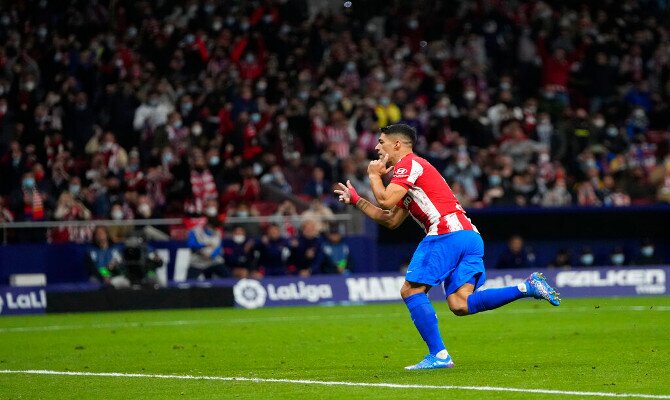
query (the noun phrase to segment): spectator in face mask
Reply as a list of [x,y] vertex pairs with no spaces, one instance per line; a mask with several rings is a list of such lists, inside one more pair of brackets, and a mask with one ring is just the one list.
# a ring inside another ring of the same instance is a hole
[[233,228],[231,236],[223,242],[225,260],[231,271],[234,276],[240,278],[246,277],[253,274],[256,269],[258,256],[257,247],[254,239],[248,238],[246,230],[243,226],[238,225]]
[[581,253],[579,258],[579,262],[578,266],[583,267],[590,267],[594,266],[595,261],[595,257],[592,251],[589,247],[586,246],[582,248]]
[[625,254],[623,250],[620,246],[615,246],[612,250],[609,257],[609,260],[612,266],[622,266],[626,264],[626,259]]
[[632,263],[634,265],[658,265],[662,262],[660,258],[656,253],[654,244],[648,237],[642,240],[640,249],[639,253]]

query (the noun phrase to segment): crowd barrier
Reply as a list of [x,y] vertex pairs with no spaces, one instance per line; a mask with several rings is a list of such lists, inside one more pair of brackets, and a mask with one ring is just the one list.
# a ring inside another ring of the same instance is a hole
[[[226,279],[203,282],[172,282],[165,288],[153,290],[129,290],[117,291],[86,283],[51,285],[44,287],[0,287],[0,315],[113,310],[234,306],[248,309],[265,307],[319,305],[340,305],[400,301],[399,290],[405,277],[398,273],[379,273],[377,274],[329,275],[312,276],[308,278],[288,277],[276,277],[260,280],[244,279],[240,280]],[[571,298],[652,295],[668,295],[667,277],[670,272],[670,266],[648,266],[633,268],[621,268],[609,267],[565,270],[555,269],[541,270],[560,293],[568,304]],[[519,284],[534,270],[488,270],[485,288],[500,287]],[[435,287],[428,294],[433,301],[445,301],[443,288]]]

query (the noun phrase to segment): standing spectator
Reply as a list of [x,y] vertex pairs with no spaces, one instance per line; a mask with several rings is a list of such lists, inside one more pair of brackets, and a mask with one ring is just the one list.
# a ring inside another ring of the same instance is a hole
[[213,175],[208,168],[204,155],[199,150],[193,152],[193,166],[190,175],[190,183],[192,192],[192,196],[185,206],[187,212],[193,214],[202,214],[204,211],[204,207],[208,200],[214,200],[218,198],[218,194]]
[[[32,172],[23,173],[21,187],[12,192],[10,200],[10,208],[16,221],[30,221],[35,222],[47,220],[50,209],[47,196],[37,188],[35,178]],[[17,238],[20,241],[35,242],[42,242],[46,240],[46,230],[43,228],[26,228],[17,232]]]
[[152,91],[143,103],[136,109],[133,122],[133,128],[140,133],[152,132],[159,126],[167,122],[168,115],[173,109],[172,105],[165,101],[161,101],[160,93]]
[[[92,213],[68,191],[63,191],[59,197],[54,214],[54,219],[61,221],[76,221],[91,220]],[[71,242],[82,243],[90,240],[90,228],[73,226],[61,226],[63,227],[53,228],[49,233],[51,243],[60,243]]]

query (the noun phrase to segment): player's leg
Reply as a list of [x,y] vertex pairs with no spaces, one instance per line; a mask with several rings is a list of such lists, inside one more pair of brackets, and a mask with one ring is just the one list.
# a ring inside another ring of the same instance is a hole
[[556,306],[560,305],[560,301],[559,294],[552,288],[548,284],[542,274],[536,273],[532,273],[522,284],[500,288],[492,288],[476,291],[474,285],[469,283],[462,285],[459,289],[452,293],[446,298],[450,309],[454,314],[460,316],[469,315],[484,311],[495,309],[521,298],[532,297],[539,299],[544,299]]
[[439,330],[436,312],[427,295],[428,290],[432,287],[440,284],[456,264],[455,259],[443,262],[444,254],[448,254],[445,237],[425,237],[417,248],[407,269],[406,280],[401,290],[401,295],[408,309],[416,327],[429,348],[429,355],[418,364],[406,368],[409,369],[419,369],[448,368],[453,367],[453,363],[446,349]]
[[418,283],[405,281],[401,289],[401,295],[410,313],[412,320],[421,336],[428,346],[430,354],[435,355],[446,349],[440,334],[438,326],[438,321],[435,310],[427,295],[430,286]]
[[439,331],[437,315],[433,306],[427,296],[430,286],[424,284],[405,281],[401,289],[401,295],[410,313],[413,322],[427,346],[430,354],[417,364],[405,368],[407,369],[424,369],[447,368],[453,367],[453,362],[447,351]]

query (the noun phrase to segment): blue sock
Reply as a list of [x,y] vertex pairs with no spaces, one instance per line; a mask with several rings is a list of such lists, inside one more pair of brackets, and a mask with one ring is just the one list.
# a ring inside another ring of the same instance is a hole
[[434,309],[430,301],[425,293],[418,293],[403,299],[410,312],[411,317],[415,325],[421,336],[428,346],[430,354],[435,355],[439,352],[446,349],[440,334],[438,326],[438,320]]
[[517,286],[508,286],[510,287],[497,288],[493,288],[475,292],[467,298],[468,310],[468,314],[474,314],[483,311],[494,309],[526,296],[526,293],[521,292]]

